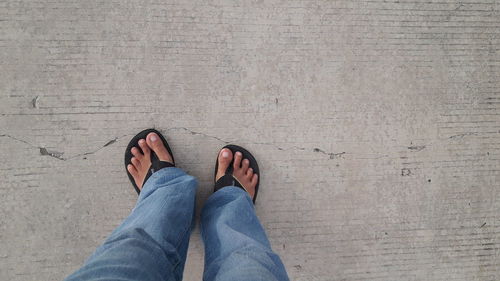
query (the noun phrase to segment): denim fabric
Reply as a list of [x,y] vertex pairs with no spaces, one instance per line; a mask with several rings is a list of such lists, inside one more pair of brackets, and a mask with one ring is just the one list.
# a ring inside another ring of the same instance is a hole
[[205,248],[205,261],[204,280],[216,280],[225,281],[236,280],[240,281],[253,280],[288,280],[287,274],[281,260],[272,250],[266,235],[255,213],[254,206],[248,193],[237,187],[224,187],[213,194],[207,201],[202,211],[201,222],[201,232]]
[[[87,260],[81,268],[64,280],[145,280],[182,280],[182,276],[193,222],[197,181],[178,168],[171,167],[162,169],[153,174],[144,185],[135,207],[127,218]],[[236,187],[225,187],[212,195],[206,203],[202,213],[202,236],[205,247],[205,267],[204,280],[288,280],[285,269],[278,256],[272,252],[269,242],[255,214],[252,202],[247,193]]]

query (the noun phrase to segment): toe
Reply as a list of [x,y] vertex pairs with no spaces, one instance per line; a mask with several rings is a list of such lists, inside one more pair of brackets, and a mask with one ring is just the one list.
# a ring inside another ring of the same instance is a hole
[[225,174],[226,171],[232,160],[233,156],[231,150],[227,148],[223,148],[219,153],[218,160],[218,166],[216,178],[216,181]]
[[143,152],[145,156],[149,156],[150,154],[150,149],[148,145],[147,144],[145,139],[140,139],[139,141],[139,145]]
[[235,170],[240,169],[241,165],[242,157],[242,153],[238,151],[238,152],[235,153],[235,157],[233,165],[233,167]]
[[127,164],[127,169],[130,174],[135,178],[138,176],[138,172],[136,168],[131,164],[129,164],[128,166]]
[[252,177],[251,184],[254,188],[255,187],[258,181],[258,175],[256,174],[255,173]]
[[131,160],[132,165],[137,169],[140,169],[141,165],[140,161],[135,157],[132,157]]
[[242,167],[243,171],[247,172],[246,171],[248,170],[249,166],[249,161],[248,159],[244,159],[242,162]]
[[159,136],[155,133],[149,133],[146,138],[146,141],[149,147],[154,151],[159,150],[161,147],[160,142],[161,144]]
[[131,150],[132,155],[136,158],[140,160],[145,155],[141,154],[141,153],[137,147],[133,147]]
[[250,168],[246,171],[246,176],[250,179],[253,175],[253,170],[254,169]]
[[220,151],[218,159],[219,163],[219,168],[221,168],[225,171],[229,165],[232,159],[232,153],[230,149],[226,148],[225,148]]
[[171,157],[159,136],[155,133],[149,133],[147,136],[146,141],[147,145],[153,150],[161,161],[166,161],[172,163],[173,161]]

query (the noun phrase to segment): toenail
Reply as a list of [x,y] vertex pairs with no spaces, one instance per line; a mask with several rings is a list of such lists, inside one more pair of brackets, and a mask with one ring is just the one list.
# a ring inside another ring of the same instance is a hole
[[225,151],[222,153],[222,157],[224,158],[228,158],[229,156],[229,152]]
[[243,155],[242,154],[242,153],[238,151],[238,152],[235,153],[239,156]]
[[144,139],[140,139],[139,142],[140,144],[141,142],[141,144],[145,142],[145,140]]
[[150,140],[153,142],[157,141],[158,138],[154,135],[150,137]]

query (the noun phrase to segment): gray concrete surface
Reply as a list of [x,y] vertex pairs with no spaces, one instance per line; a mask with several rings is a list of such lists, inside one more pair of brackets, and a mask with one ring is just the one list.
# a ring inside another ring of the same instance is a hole
[[[77,268],[129,212],[137,198],[126,176],[122,162],[124,149],[131,136],[143,128],[155,127],[167,134],[179,166],[200,179],[198,206],[211,194],[213,165],[218,148],[229,142],[246,146],[259,158],[263,172],[260,196],[256,208],[275,251],[281,255],[292,280],[500,280],[500,1],[491,0],[441,0],[231,1],[30,1],[0,0],[0,148],[0,280],[60,280]],[[197,227],[191,240],[184,280],[200,280],[203,267],[203,248]]]

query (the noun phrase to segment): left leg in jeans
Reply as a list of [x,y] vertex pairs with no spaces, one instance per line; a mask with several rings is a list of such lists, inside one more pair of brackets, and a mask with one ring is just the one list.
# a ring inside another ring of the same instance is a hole
[[265,232],[256,215],[252,200],[245,191],[237,187],[225,187],[211,195],[203,208],[201,220],[201,233],[205,248],[205,260],[204,281],[228,281],[232,280],[249,281],[261,280],[272,281],[289,281],[286,270],[279,256],[273,252]]
[[162,169],[156,172],[148,179],[141,192],[136,206],[125,220],[94,253],[79,270],[78,270],[65,280],[181,280],[185,262],[195,207],[195,196],[197,183],[195,179],[178,168],[171,167]]
[[[217,169],[215,177],[216,185],[218,181],[228,173],[236,180],[244,187],[228,186],[222,188],[215,192],[206,202],[201,215],[201,233],[205,248],[205,260],[204,281],[216,280],[220,281],[243,280],[289,281],[285,268],[278,255],[273,252],[265,232],[256,215],[252,201],[255,197],[258,175],[253,173],[249,159],[243,159],[243,155],[239,150],[235,153],[233,162],[233,154],[231,149],[225,147],[219,152]],[[228,169],[232,161],[234,169]]]

